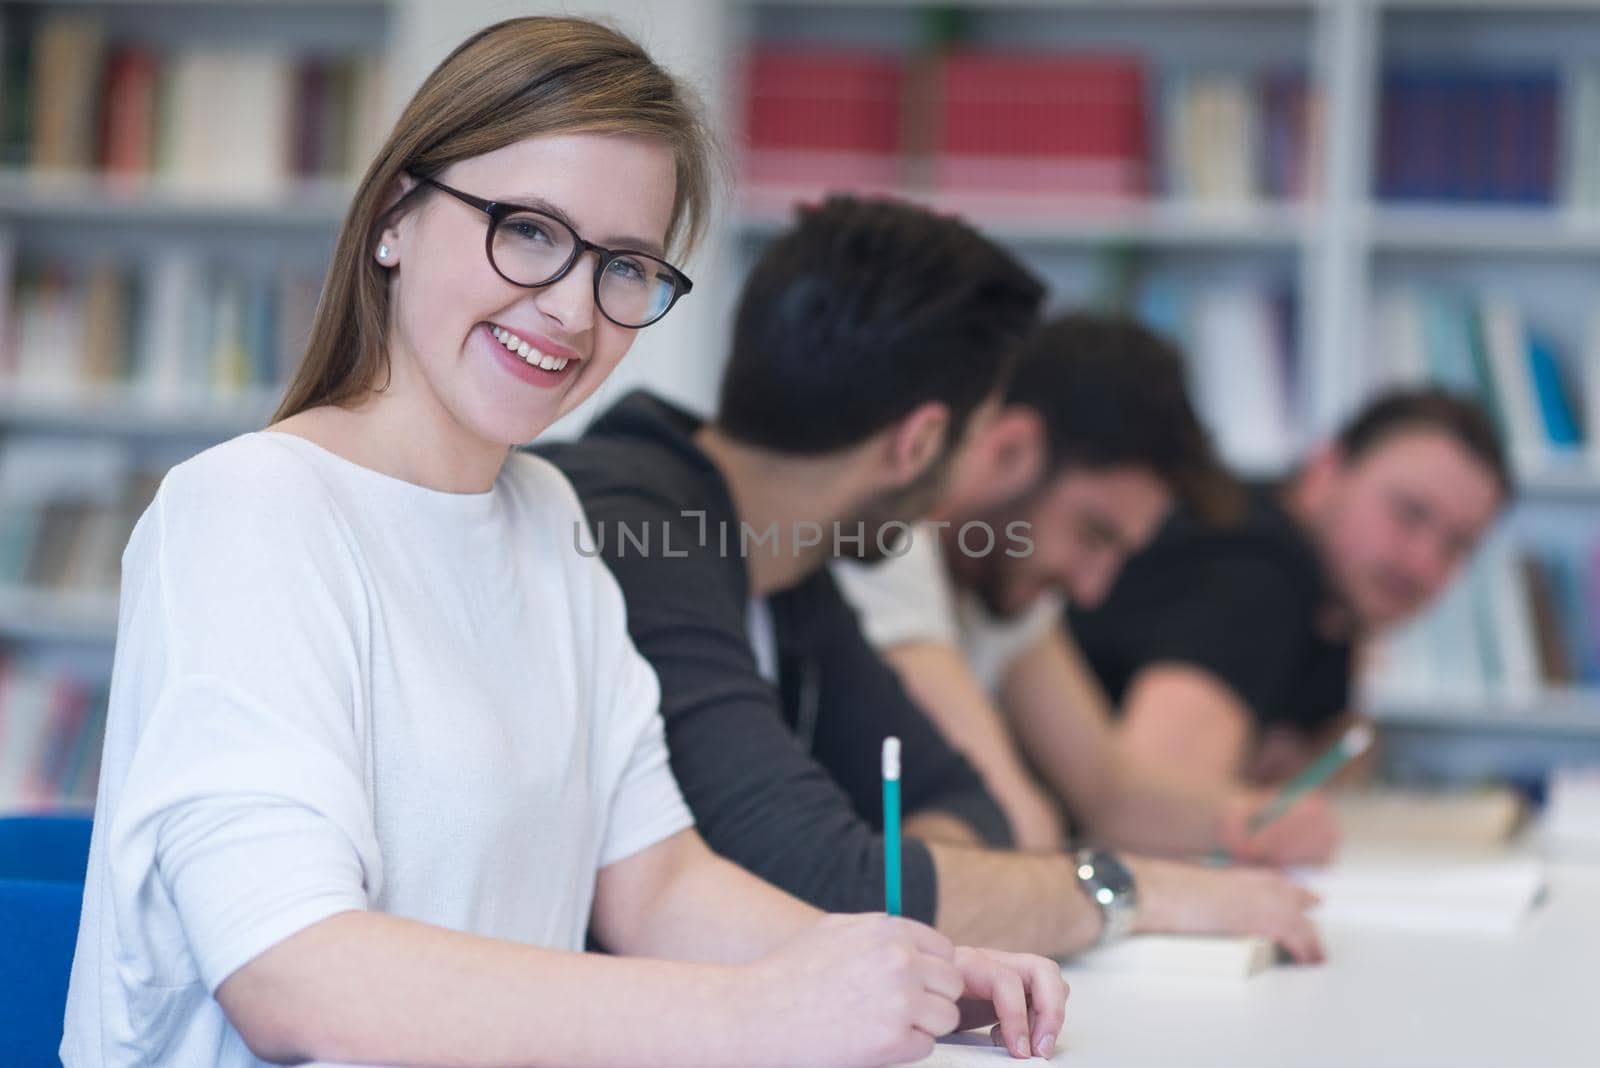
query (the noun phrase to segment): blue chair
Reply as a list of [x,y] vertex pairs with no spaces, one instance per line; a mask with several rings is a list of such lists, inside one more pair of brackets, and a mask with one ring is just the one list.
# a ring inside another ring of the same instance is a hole
[[76,940],[83,888],[71,882],[0,879],[0,1008],[0,1045],[4,1045],[6,1068],[60,1068],[59,1054],[67,989]]
[[74,814],[51,814],[0,818],[0,879],[15,879],[82,884],[85,880],[92,823],[90,816]]

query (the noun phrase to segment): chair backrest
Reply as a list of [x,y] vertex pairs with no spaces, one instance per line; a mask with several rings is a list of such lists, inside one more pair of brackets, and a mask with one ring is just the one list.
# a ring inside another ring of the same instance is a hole
[[86,873],[92,824],[90,816],[76,814],[16,816],[0,818],[0,879],[16,879],[83,884]]
[[0,879],[0,1016],[0,1036],[4,1036],[6,1068],[60,1068],[59,1054],[69,975],[75,947],[83,889],[81,885],[59,882]]

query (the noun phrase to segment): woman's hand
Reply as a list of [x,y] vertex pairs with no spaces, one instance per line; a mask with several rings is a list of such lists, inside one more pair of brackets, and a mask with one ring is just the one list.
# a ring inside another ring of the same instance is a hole
[[1058,964],[1041,956],[965,947],[956,948],[954,962],[962,976],[965,988],[960,1004],[960,1031],[992,1023],[991,1038],[1017,1058],[1050,1057],[1062,1026],[1068,989]]

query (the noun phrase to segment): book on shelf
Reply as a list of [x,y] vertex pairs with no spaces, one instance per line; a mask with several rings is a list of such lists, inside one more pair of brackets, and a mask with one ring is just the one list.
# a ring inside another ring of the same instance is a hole
[[152,405],[252,396],[276,390],[297,364],[307,339],[321,282],[320,269],[288,265],[269,271],[216,261],[195,250],[169,249],[144,262],[103,257],[85,262],[58,258],[9,257],[0,246],[0,297],[0,383],[16,397],[54,400],[135,394]]
[[272,195],[299,179],[348,179],[373,154],[385,129],[383,62],[374,54],[331,56],[319,53],[298,54],[280,45],[196,42],[169,49],[115,38],[94,13],[46,14],[20,49],[8,49],[7,64],[8,113],[1,131],[6,162],[43,174],[96,172],[112,179],[155,178],[187,193]]
[[40,594],[85,594],[113,598],[120,584],[120,556],[138,518],[153,499],[160,475],[135,463],[127,450],[117,443],[103,440],[17,435],[0,445],[0,591]]
[[1134,311],[1142,321],[1177,341],[1189,359],[1188,378],[1198,409],[1226,461],[1250,473],[1278,472],[1294,459],[1299,445],[1296,433],[1299,389],[1297,359],[1298,313],[1293,289],[1288,285],[1267,285],[1252,281],[1219,280],[1199,285],[1185,284],[1168,275],[1156,274],[1142,281],[1134,297]]
[[36,661],[16,654],[0,655],[0,813],[92,806],[95,798],[105,726],[107,688],[104,681],[43,660]]
[[1560,75],[1553,69],[1508,70],[1457,66],[1400,66],[1385,72],[1382,80],[1377,175],[1378,195],[1394,202],[1444,202],[1536,206],[1552,206],[1558,195]]
[[1317,162],[1321,154],[1322,110],[1320,95],[1302,72],[1287,71],[1267,75],[1228,71],[1176,71],[1162,79],[1159,153],[1163,192],[1174,200],[1208,206],[1234,206],[1269,201],[1294,201],[1306,198],[1317,189]]
[[957,48],[939,58],[935,83],[937,121],[932,176],[934,187],[947,191],[1129,198],[1144,197],[1149,190],[1144,64],[1136,55],[1036,54]]
[[1600,538],[1589,544],[1516,545],[1503,533],[1485,545],[1464,573],[1426,613],[1384,637],[1367,683],[1371,696],[1412,701],[1478,702],[1502,699],[1510,710],[1534,709],[1544,693],[1600,686]]
[[1476,296],[1449,289],[1396,288],[1381,295],[1377,303],[1372,379],[1380,384],[1411,385],[1430,382],[1480,397],[1506,443],[1515,471],[1523,478],[1561,471],[1600,472],[1600,451],[1590,431],[1600,413],[1600,314],[1593,318],[1583,352],[1565,359],[1544,331],[1533,325],[1513,302],[1495,293]]
[[759,185],[871,190],[890,190],[902,186],[901,115],[906,62],[896,54],[861,50],[769,46],[756,49],[747,59],[744,69],[744,152],[742,164],[745,181]]
[[1600,64],[1590,64],[1565,71],[1562,82],[1561,116],[1562,120],[1561,201],[1581,213],[1600,214]]
[[[1321,132],[1321,98],[1302,72],[1249,73],[1230,71],[1179,72],[1163,77],[1137,54],[1022,52],[981,48],[957,41],[937,50],[905,53],[760,44],[747,56],[743,81],[744,150],[742,165],[746,196],[761,204],[780,192],[799,197],[833,189],[934,193],[986,203],[1010,197],[1027,204],[1077,198],[1143,199],[1156,194],[1203,204],[1298,198],[1313,190]],[[1161,91],[1152,101],[1150,88],[1159,80]]]

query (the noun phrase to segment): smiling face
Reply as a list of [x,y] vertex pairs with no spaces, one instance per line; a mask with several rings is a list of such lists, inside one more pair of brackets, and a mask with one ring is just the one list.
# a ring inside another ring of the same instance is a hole
[[989,520],[996,529],[1004,529],[1017,520],[1029,523],[1033,552],[1015,557],[1001,551],[973,561],[951,557],[965,585],[975,590],[992,614],[1005,618],[1023,614],[1042,594],[1062,593],[1078,606],[1092,607],[1103,600],[1128,557],[1151,541],[1172,504],[1172,491],[1152,471],[1135,465],[1118,465],[1102,469],[1069,468],[1057,474],[1019,504],[1002,510]]
[[[485,253],[486,213],[434,189],[417,195],[421,201],[382,233],[388,252],[379,262],[392,267],[388,349],[392,367],[391,402],[404,403],[408,420],[480,443],[511,445],[529,441],[592,394],[623,358],[638,332],[615,324],[598,312],[594,297],[595,254],[586,252],[563,279],[537,289],[520,288],[498,275]],[[664,143],[624,136],[579,133],[535,137],[453,164],[436,177],[451,187],[487,200],[531,205],[566,219],[582,238],[605,247],[655,251],[666,241],[676,191],[673,149]]]

